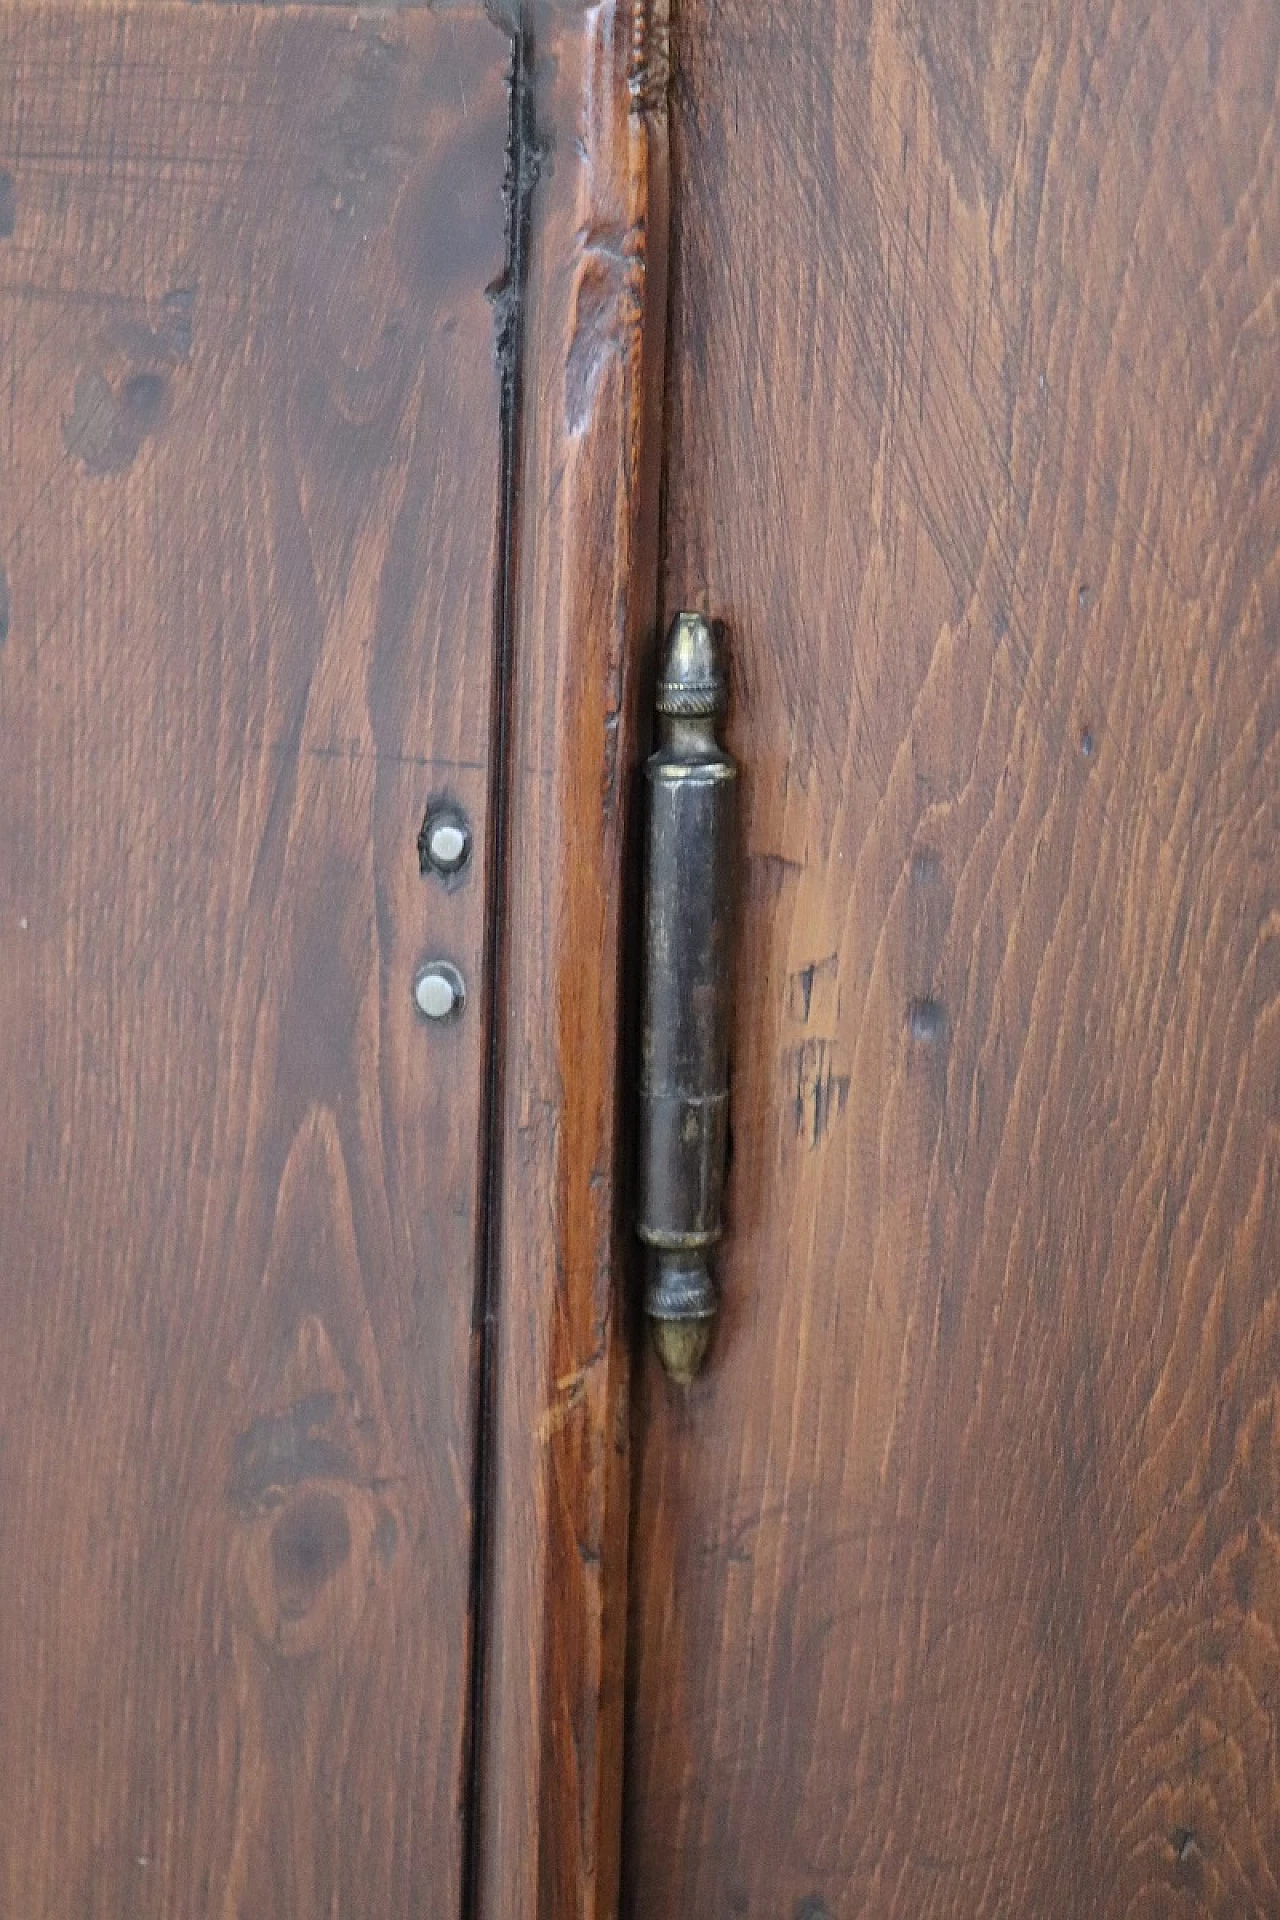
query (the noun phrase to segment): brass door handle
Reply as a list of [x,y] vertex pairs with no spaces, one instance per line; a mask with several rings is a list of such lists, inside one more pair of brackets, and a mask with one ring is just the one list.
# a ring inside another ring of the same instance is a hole
[[720,1238],[728,1136],[728,1071],[737,856],[737,766],[717,740],[717,722],[727,707],[727,683],[714,630],[703,616],[683,612],[670,628],[657,695],[658,746],[646,764],[644,975],[640,1042],[638,1236],[653,1252],[644,1301],[655,1346],[668,1375],[683,1384],[693,1380],[705,1356],[718,1301],[708,1265],[709,1250]]

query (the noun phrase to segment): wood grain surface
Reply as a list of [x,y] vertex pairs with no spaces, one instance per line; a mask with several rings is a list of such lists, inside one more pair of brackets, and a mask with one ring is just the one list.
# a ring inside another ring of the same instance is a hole
[[512,614],[504,946],[497,977],[501,1074],[494,1300],[489,1638],[484,1680],[479,1911],[488,1920],[610,1920],[617,1913],[626,1616],[628,1353],[624,1290],[629,1259],[619,1037],[626,1007],[623,927],[641,666],[653,654],[666,244],[666,12],[664,0],[605,0],[604,5],[537,9],[528,28],[529,269],[525,297],[520,475]]
[[[458,1914],[465,1782],[483,994],[451,1025],[430,1030],[413,1012],[410,981],[422,955],[443,952],[478,986],[483,953],[494,575],[500,492],[499,388],[489,288],[504,274],[508,40],[477,8],[413,14],[21,4],[0,11],[0,1148],[0,1589],[0,1911],[16,1920],[309,1920]],[[451,891],[420,875],[414,841],[430,798],[447,793],[470,811],[478,857]]]
[[675,36],[673,263],[666,598],[725,616],[733,638],[732,743],[745,763],[745,890],[723,1317],[708,1377],[682,1394],[646,1365],[638,1421],[625,1911],[644,1920],[1247,1916],[1280,1913],[1280,906],[1276,900],[1280,790],[1280,15],[1270,0],[1067,0],[1053,7],[881,0],[813,8],[682,0]]

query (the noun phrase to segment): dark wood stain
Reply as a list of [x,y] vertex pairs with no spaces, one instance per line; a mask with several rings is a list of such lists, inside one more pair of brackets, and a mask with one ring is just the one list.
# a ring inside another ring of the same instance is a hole
[[337,1408],[336,1396],[328,1391],[309,1394],[282,1413],[259,1416],[235,1441],[235,1469],[229,1488],[229,1498],[241,1513],[277,1504],[285,1490],[312,1479],[354,1479],[352,1456],[323,1430],[333,1421]]
[[271,1554],[282,1616],[298,1619],[309,1610],[328,1581],[335,1575],[352,1552],[351,1528],[343,1501],[332,1493],[314,1490],[286,1506],[271,1530]]
[[[20,1916],[449,1916],[460,1912],[467,1739],[475,1357],[494,578],[500,502],[499,388],[488,287],[503,270],[507,40],[479,6],[355,16],[348,11],[58,4],[0,8],[0,356],[6,393],[0,625],[13,624],[0,660],[0,1219],[3,1229],[0,1485],[6,1627],[0,1635],[0,1912]],[[423,880],[414,845],[427,800],[442,779],[472,824],[474,883],[448,892]],[[447,949],[477,988],[463,1020],[429,1031],[411,1006],[415,964]]]
[[[1280,1912],[1280,1550],[1276,1549],[1280,1003],[1276,881],[1280,780],[1280,348],[1275,321],[1280,238],[1280,16],[1269,0],[995,7],[982,0],[849,0],[833,8],[684,0],[677,23],[665,596],[729,618],[736,677],[730,739],[745,768],[745,886],[723,1314],[707,1377],[680,1396],[646,1362],[637,1391],[625,1912],[643,1920],[704,1916],[1234,1916]],[[841,1113],[825,1062],[836,1057],[849,1090]],[[835,954],[838,1002],[814,966]]]
[[63,437],[67,452],[82,464],[87,473],[95,475],[118,473],[132,464],[146,441],[159,427],[169,393],[165,378],[160,373],[141,371],[128,374],[116,388],[99,368],[80,374],[75,383],[72,408],[64,424]]

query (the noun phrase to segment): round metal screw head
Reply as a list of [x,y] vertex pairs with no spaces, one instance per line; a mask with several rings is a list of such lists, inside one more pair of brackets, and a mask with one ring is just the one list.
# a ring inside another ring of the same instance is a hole
[[465,855],[467,841],[465,833],[461,826],[448,820],[442,820],[434,825],[430,839],[430,853],[434,863],[439,867],[452,870],[460,865]]
[[428,814],[418,840],[420,862],[423,872],[432,871],[444,877],[459,873],[469,860],[471,851],[471,832],[466,818],[459,808],[450,804],[443,804],[432,808]]
[[431,961],[423,964],[416,973],[413,986],[414,1000],[418,1010],[424,1018],[434,1021],[446,1020],[460,1012],[465,1001],[465,987],[460,974],[449,962]]

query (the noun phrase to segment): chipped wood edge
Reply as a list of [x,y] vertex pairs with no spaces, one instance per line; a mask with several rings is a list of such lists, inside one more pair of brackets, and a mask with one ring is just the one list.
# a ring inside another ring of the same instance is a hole
[[628,1316],[622,1279],[630,1265],[619,1100],[626,855],[638,748],[637,669],[652,645],[656,605],[668,206],[668,0],[604,0],[587,9],[534,14],[535,131],[545,158],[533,206],[524,320],[523,405],[515,555],[501,1044],[489,1527],[475,1888],[482,1920],[612,1920],[619,1902],[628,1522]]

